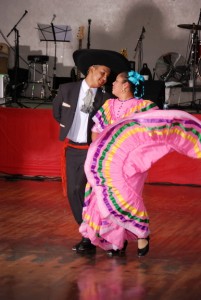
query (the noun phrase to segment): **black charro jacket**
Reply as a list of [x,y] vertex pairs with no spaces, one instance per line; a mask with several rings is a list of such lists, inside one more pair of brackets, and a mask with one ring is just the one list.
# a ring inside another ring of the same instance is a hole
[[[58,94],[53,101],[53,115],[55,119],[60,125],[60,130],[59,139],[63,141],[66,137],[72,125],[76,109],[77,104],[82,81],[77,81],[79,82],[74,82],[63,84],[59,86]],[[91,129],[94,123],[92,118],[96,113],[99,108],[103,105],[106,100],[112,97],[111,93],[103,92],[101,88],[98,88],[93,105],[94,105],[94,110],[90,113],[88,123],[88,144],[92,143],[91,142]]]

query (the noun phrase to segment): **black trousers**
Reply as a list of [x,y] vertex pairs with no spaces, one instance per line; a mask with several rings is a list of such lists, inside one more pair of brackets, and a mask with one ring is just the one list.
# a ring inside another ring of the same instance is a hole
[[67,185],[67,195],[70,205],[73,214],[76,221],[79,225],[82,223],[82,212],[84,201],[85,188],[87,181],[87,179],[84,170],[84,165],[86,158],[87,154],[87,150],[83,149],[77,149],[69,147],[67,147],[66,152],[66,163]]

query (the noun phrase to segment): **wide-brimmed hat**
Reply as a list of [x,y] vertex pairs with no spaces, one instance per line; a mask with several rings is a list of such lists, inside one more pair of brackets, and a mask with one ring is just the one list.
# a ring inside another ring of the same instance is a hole
[[73,53],[73,57],[75,64],[80,71],[85,75],[86,75],[88,70],[90,66],[95,65],[103,65],[111,69],[111,75],[115,73],[116,74],[118,74],[124,71],[129,71],[130,69],[130,64],[126,57],[122,55],[122,54],[115,51],[110,50],[94,49],[79,49],[81,50],[77,50]]

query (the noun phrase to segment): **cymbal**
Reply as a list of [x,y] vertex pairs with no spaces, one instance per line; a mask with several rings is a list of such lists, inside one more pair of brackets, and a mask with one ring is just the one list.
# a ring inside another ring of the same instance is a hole
[[178,27],[186,29],[190,29],[191,30],[192,29],[197,30],[201,30],[201,25],[197,25],[194,23],[192,24],[181,24],[177,25]]

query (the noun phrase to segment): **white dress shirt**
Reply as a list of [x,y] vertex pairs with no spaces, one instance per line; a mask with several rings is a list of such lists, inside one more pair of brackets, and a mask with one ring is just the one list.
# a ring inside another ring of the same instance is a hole
[[[84,99],[89,88],[89,87],[85,80],[83,80],[81,86],[78,101],[76,109],[75,114],[72,125],[67,135],[67,138],[75,142],[82,143],[87,143],[87,131],[89,114],[81,111],[81,108],[84,103],[83,99]],[[95,98],[95,96],[97,89],[98,88],[91,88]]]

